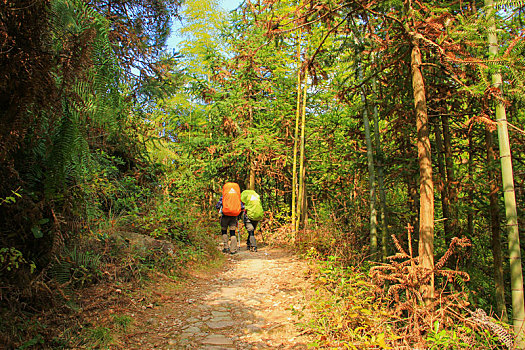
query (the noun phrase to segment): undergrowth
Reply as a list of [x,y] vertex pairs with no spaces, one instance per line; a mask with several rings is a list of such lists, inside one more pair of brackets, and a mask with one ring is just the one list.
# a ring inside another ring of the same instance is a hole
[[[134,296],[136,288],[163,278],[175,283],[186,275],[187,269],[214,261],[219,255],[210,231],[211,223],[192,206],[181,202],[175,202],[166,197],[158,197],[141,210],[127,215],[116,216],[111,213],[83,225],[77,241],[66,243],[64,248],[57,251],[49,265],[35,276],[27,288],[19,289],[13,284],[0,302],[0,343],[7,349],[100,349],[107,348],[118,341],[118,334],[125,334],[134,323],[133,317],[125,313],[125,306],[139,301],[138,306],[147,307],[153,302],[147,298]],[[24,261],[13,258],[8,267],[14,270],[19,266],[25,268]],[[113,315],[99,320],[99,314],[112,311]]]
[[[330,247],[330,240],[319,241],[304,252],[312,262],[316,287],[307,310],[311,314],[304,318],[305,331],[316,334],[316,341],[310,346],[322,349],[490,349],[513,348],[512,335],[508,326],[487,315],[481,309],[471,310],[473,306],[469,303],[467,290],[463,289],[470,277],[464,272],[445,268],[447,261],[462,254],[463,248],[471,244],[465,239],[454,239],[446,253],[437,262],[433,271],[426,271],[419,267],[417,257],[412,257],[412,251],[406,253],[393,237],[398,253],[388,258],[386,263],[349,264],[350,261],[361,261],[362,253],[351,259],[348,253],[340,257]],[[426,304],[420,295],[421,286],[427,282],[432,272],[435,278],[435,300]],[[322,254],[318,247],[332,254],[328,255]]]
[[[317,339],[311,346],[317,348],[342,349],[356,349],[387,348],[391,340],[396,338],[393,325],[390,321],[388,315],[389,310],[375,297],[374,286],[369,280],[366,274],[358,269],[344,266],[336,256],[330,256],[325,260],[321,260],[317,262],[314,269],[315,273],[315,293],[310,302],[310,311],[314,314],[305,325],[309,330],[315,334]],[[316,255],[315,250],[310,250],[308,255],[312,257]]]

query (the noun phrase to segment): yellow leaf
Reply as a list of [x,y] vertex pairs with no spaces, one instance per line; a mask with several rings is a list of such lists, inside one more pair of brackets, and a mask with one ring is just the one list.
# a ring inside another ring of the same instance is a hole
[[377,341],[379,346],[383,349],[392,349],[392,347],[389,347],[386,343],[384,338],[386,334],[382,333],[378,335],[378,337]]

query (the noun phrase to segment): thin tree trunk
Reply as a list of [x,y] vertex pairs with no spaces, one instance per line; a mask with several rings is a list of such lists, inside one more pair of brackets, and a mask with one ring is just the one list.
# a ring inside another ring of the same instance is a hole
[[[307,193],[307,189],[305,184],[303,180],[303,183],[301,197],[302,201],[301,206],[302,210],[300,219],[302,223],[303,231],[306,229],[308,216],[308,206]],[[306,175],[306,166],[304,166],[302,172],[302,178],[305,179]]]
[[445,158],[446,172],[447,175],[445,185],[446,183],[447,205],[449,213],[447,217],[448,219],[448,235],[445,236],[447,245],[451,242],[452,238],[458,236],[457,227],[457,196],[455,188],[455,176],[454,163],[452,151],[451,138],[449,123],[449,117],[446,115],[442,115],[441,118],[442,123],[443,141]]
[[[370,201],[370,253],[373,259],[376,259],[377,249],[377,223],[376,194],[375,172],[373,154],[371,141],[370,124],[368,114],[368,108],[367,108],[365,92],[361,90],[361,99],[363,107],[363,119],[365,132],[365,136],[367,148],[367,156],[369,176],[369,181],[370,191],[369,195]],[[361,67],[358,67],[359,73],[359,78],[361,81],[363,75]]]
[[[381,143],[379,127],[379,113],[377,103],[374,103],[373,112],[374,125],[375,143],[375,150],[377,162],[377,182],[380,201],[381,238],[382,260],[385,261],[388,254],[387,244],[388,236],[386,216],[386,196],[384,187],[383,166],[383,155],[381,147]],[[373,82],[373,90],[379,98],[379,94],[377,90],[377,83],[375,79]]]
[[[434,267],[434,186],[432,176],[431,147],[429,136],[429,128],[424,79],[421,70],[422,59],[418,42],[414,40],[411,53],[411,61],[412,81],[415,111],[416,112],[417,144],[420,174],[420,211],[419,234],[419,265],[428,271],[432,271]],[[428,304],[434,297],[434,277],[432,272],[429,283],[421,288],[423,299]]]
[[[253,149],[252,149],[250,153],[249,160],[249,167],[250,165],[247,187],[248,189],[253,190],[255,189],[255,169]],[[250,102],[248,114],[249,118],[249,122],[248,126],[251,127],[253,126],[253,107]],[[248,100],[250,101],[252,95],[250,90],[248,93]]]
[[450,220],[449,203],[446,182],[446,174],[445,165],[443,159],[444,150],[443,146],[443,142],[440,125],[436,122],[434,131],[435,133],[437,153],[437,158],[438,168],[440,176],[440,181],[439,188],[441,195],[441,199],[442,213],[444,221],[444,236],[449,237],[451,232],[450,225]]
[[296,117],[295,121],[294,142],[293,152],[292,189],[291,217],[292,230],[295,231],[296,227],[296,211],[297,209],[296,204],[297,182],[297,153],[298,143],[299,125],[299,121],[301,110],[301,79],[300,48],[301,38],[299,35],[297,46],[297,94]]
[[[304,167],[305,147],[305,120],[306,108],[307,86],[306,68],[305,66],[304,76],[303,99],[301,122],[300,154],[299,177],[299,186],[297,204],[297,219],[301,218],[301,212],[305,209],[302,208],[303,198],[304,175],[303,171]],[[298,230],[300,221],[301,220],[297,220],[296,225],[296,230]]]
[[[496,116],[499,144],[499,148],[506,217],[506,225],[508,236],[512,301],[512,314],[514,330],[517,337],[516,344],[516,348],[521,349],[525,349],[525,314],[523,281],[519,235],[515,194],[513,178],[513,169],[512,164],[505,106],[501,100],[498,100],[496,104]],[[494,7],[493,0],[485,0],[485,4],[489,10],[489,33],[488,37],[489,47],[489,56],[493,57],[497,55],[498,51],[498,40],[496,34],[496,26],[494,20]],[[501,74],[498,72],[492,74],[492,86],[501,92],[502,79]]]
[[492,238],[491,243],[493,258],[493,262],[495,290],[496,311],[503,321],[507,322],[508,318],[506,310],[503,271],[503,264],[500,228],[500,219],[497,196],[498,189],[497,182],[497,177],[495,173],[494,165],[496,157],[493,145],[493,139],[491,131],[486,128],[485,131],[485,138],[487,154],[487,170],[489,185],[489,208],[491,227]]
[[[251,159],[250,164],[249,182],[248,189],[253,190],[255,190],[255,164],[253,159]],[[251,158],[253,158],[252,156]]]
[[474,167],[474,147],[472,133],[469,133],[468,140],[469,155],[468,164],[468,177],[467,181],[468,187],[468,192],[467,199],[468,197],[467,220],[467,237],[474,237],[474,220],[473,205],[474,201],[473,194],[473,190],[474,183],[473,185]]

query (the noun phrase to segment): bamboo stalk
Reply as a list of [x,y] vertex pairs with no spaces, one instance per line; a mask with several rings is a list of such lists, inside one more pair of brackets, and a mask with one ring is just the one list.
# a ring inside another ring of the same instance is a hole
[[[515,349],[525,349],[525,314],[523,280],[517,214],[517,210],[513,177],[513,170],[507,124],[506,110],[502,100],[498,99],[496,103],[496,116],[498,135],[504,197],[506,217],[506,227],[508,234],[511,282],[512,310],[512,315],[514,331],[517,338],[515,344]],[[498,53],[498,39],[496,33],[496,25],[494,19],[495,10],[493,0],[484,0],[489,13],[488,35],[489,51],[489,56],[494,58]],[[502,77],[499,71],[492,74],[492,86],[501,91]]]
[[301,32],[298,37],[297,48],[297,96],[296,117],[295,122],[294,141],[293,154],[292,185],[292,194],[291,213],[292,219],[291,217],[292,230],[295,231],[296,225],[296,208],[297,174],[297,154],[299,126],[300,111],[301,92],[301,67],[300,60],[301,38]]
[[[301,218],[301,213],[303,209],[303,200],[304,190],[303,190],[305,174],[303,172],[304,167],[305,149],[305,119],[306,109],[307,85],[306,67],[305,65],[304,77],[303,96],[303,100],[301,122],[300,156],[299,177],[299,186],[297,204],[297,218]],[[296,230],[300,229],[299,228],[299,220],[297,220],[296,225]]]

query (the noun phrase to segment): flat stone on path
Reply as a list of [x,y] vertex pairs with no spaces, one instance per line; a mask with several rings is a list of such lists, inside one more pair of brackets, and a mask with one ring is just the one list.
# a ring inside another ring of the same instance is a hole
[[213,321],[207,322],[207,326],[212,329],[214,330],[218,329],[222,329],[230,327],[234,325],[234,322],[231,320],[220,320],[216,321]]
[[184,329],[184,334],[197,334],[201,332],[200,328],[193,326],[189,326],[189,327]]
[[227,317],[231,314],[229,312],[225,311],[212,311],[211,313],[213,317]]
[[233,341],[225,336],[221,334],[212,334],[205,338],[202,342],[203,344],[214,345],[233,345]]

